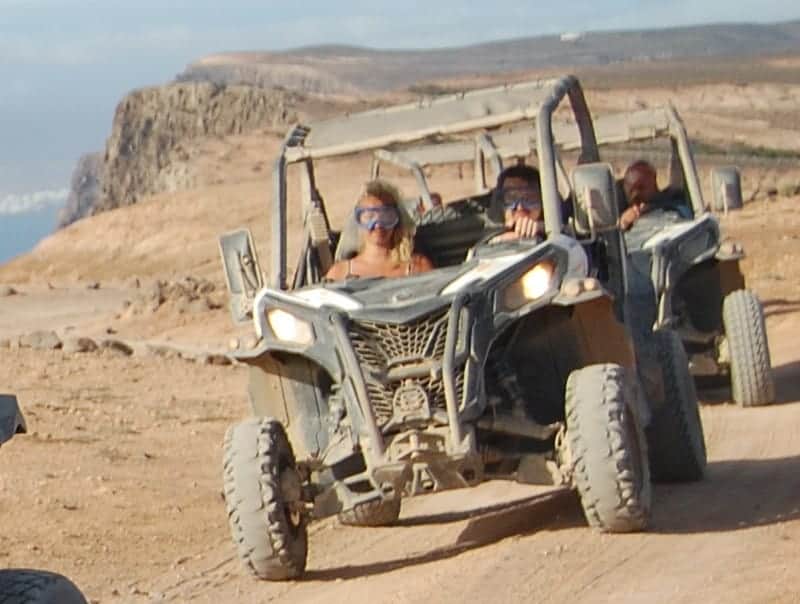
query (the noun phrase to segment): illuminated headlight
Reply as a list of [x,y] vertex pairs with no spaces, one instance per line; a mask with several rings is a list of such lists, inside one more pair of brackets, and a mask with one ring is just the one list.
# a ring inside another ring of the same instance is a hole
[[279,309],[271,309],[266,312],[268,324],[278,340],[303,345],[308,345],[312,343],[313,339],[313,333],[311,325],[307,322],[297,318],[289,312]]
[[554,264],[548,261],[544,261],[531,268],[516,281],[506,288],[502,297],[503,307],[508,310],[514,310],[541,297],[552,289],[555,268]]

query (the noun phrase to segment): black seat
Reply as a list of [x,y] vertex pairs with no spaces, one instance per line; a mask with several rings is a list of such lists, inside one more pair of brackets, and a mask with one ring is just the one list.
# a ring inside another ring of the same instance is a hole
[[487,233],[487,229],[493,222],[487,215],[487,210],[490,200],[490,194],[475,198],[470,198],[449,203],[447,206],[435,208],[425,213],[421,218],[415,234],[415,251],[428,257],[436,268],[458,265],[464,261],[469,250]]

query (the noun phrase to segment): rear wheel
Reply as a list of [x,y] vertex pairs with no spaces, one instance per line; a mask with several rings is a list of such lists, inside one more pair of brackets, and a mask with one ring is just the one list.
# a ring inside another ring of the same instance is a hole
[[338,516],[341,523],[346,525],[371,527],[382,526],[386,526],[394,523],[399,517],[401,506],[401,499],[397,498],[390,500],[379,500],[357,505],[353,509],[342,512]]
[[706,449],[697,396],[693,380],[689,370],[688,361],[683,345],[677,333],[671,330],[659,330],[652,334],[662,372],[665,398],[654,412],[646,431],[650,456],[650,467],[655,482],[694,481],[703,477],[707,461]]
[[86,604],[86,599],[72,582],[64,576],[50,572],[22,569],[5,569],[0,571],[0,602],[11,604]]
[[725,330],[730,366],[731,388],[734,401],[745,407],[766,405],[775,401],[775,393],[769,349],[762,306],[754,293],[748,290],[737,290],[726,296],[723,305],[723,322]]
[[572,372],[567,382],[565,403],[566,407],[567,440],[572,461],[575,482],[587,520],[592,527],[609,532],[629,532],[642,530],[648,522],[651,502],[651,489],[644,434],[625,383],[625,370],[617,365],[606,364],[589,366]]
[[224,491],[231,533],[241,561],[250,572],[259,578],[270,580],[285,580],[298,577],[305,570],[307,553],[307,534],[306,519],[301,498],[302,486],[296,467],[294,455],[283,427],[278,421],[266,418],[253,418],[230,428],[226,435],[224,449]]

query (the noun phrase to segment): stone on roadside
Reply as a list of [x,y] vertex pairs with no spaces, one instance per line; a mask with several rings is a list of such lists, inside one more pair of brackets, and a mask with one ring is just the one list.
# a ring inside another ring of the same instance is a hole
[[217,353],[208,355],[208,364],[220,366],[227,366],[232,364],[230,357],[224,354]]
[[169,346],[158,344],[146,343],[145,348],[146,352],[151,355],[167,359],[179,358],[180,354],[176,349]]
[[7,297],[16,295],[19,293],[16,289],[11,286],[7,285],[0,285],[0,297]]
[[190,314],[200,314],[206,312],[211,308],[207,298],[199,298],[188,303],[187,309]]
[[54,350],[62,347],[62,342],[55,332],[40,330],[21,336],[19,342],[20,347],[25,348],[30,348],[40,350]]
[[106,350],[114,354],[121,356],[129,356],[133,355],[133,348],[121,340],[113,339],[105,339],[100,344],[101,349]]
[[79,353],[87,353],[96,351],[98,347],[93,339],[85,337],[72,337],[70,338],[66,338],[63,343],[63,351],[70,354]]

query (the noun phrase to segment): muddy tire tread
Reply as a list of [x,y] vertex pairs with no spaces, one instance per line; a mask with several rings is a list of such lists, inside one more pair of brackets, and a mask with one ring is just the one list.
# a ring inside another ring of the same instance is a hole
[[723,321],[725,328],[730,358],[731,385],[733,400],[744,407],[762,406],[775,402],[775,390],[762,305],[751,290],[738,290],[726,296],[723,305]]
[[294,463],[294,455],[283,427],[278,421],[268,418],[252,418],[229,428],[224,441],[224,493],[231,534],[241,562],[256,577],[268,580],[286,580],[299,577],[305,570],[307,551],[307,529],[304,518],[297,533],[293,535],[284,508],[284,502],[280,487],[280,464],[283,457]]
[[[637,418],[625,400],[625,370],[616,364],[591,365],[573,372],[567,381],[566,400],[567,438],[572,460],[574,478],[588,523],[594,528],[607,532],[630,532],[644,530],[649,520],[651,493],[644,435]],[[639,449],[631,448],[624,421],[634,421],[639,443]],[[635,472],[636,465],[631,457],[638,451],[640,458],[638,466],[642,472],[642,489],[637,488]]]
[[663,372],[665,401],[655,410],[646,431],[650,455],[651,474],[655,482],[689,482],[703,479],[707,463],[707,454],[697,395],[693,379],[689,370],[688,359],[679,336],[672,330],[658,330],[653,335],[657,353]]
[[78,588],[67,578],[59,574],[43,571],[24,569],[1,569],[0,574],[0,603],[5,604],[87,604],[87,601]]
[[338,515],[339,520],[343,525],[370,527],[387,526],[396,522],[399,517],[401,506],[401,499],[397,498],[390,500],[377,500],[362,504],[356,505],[353,509],[342,512]]

